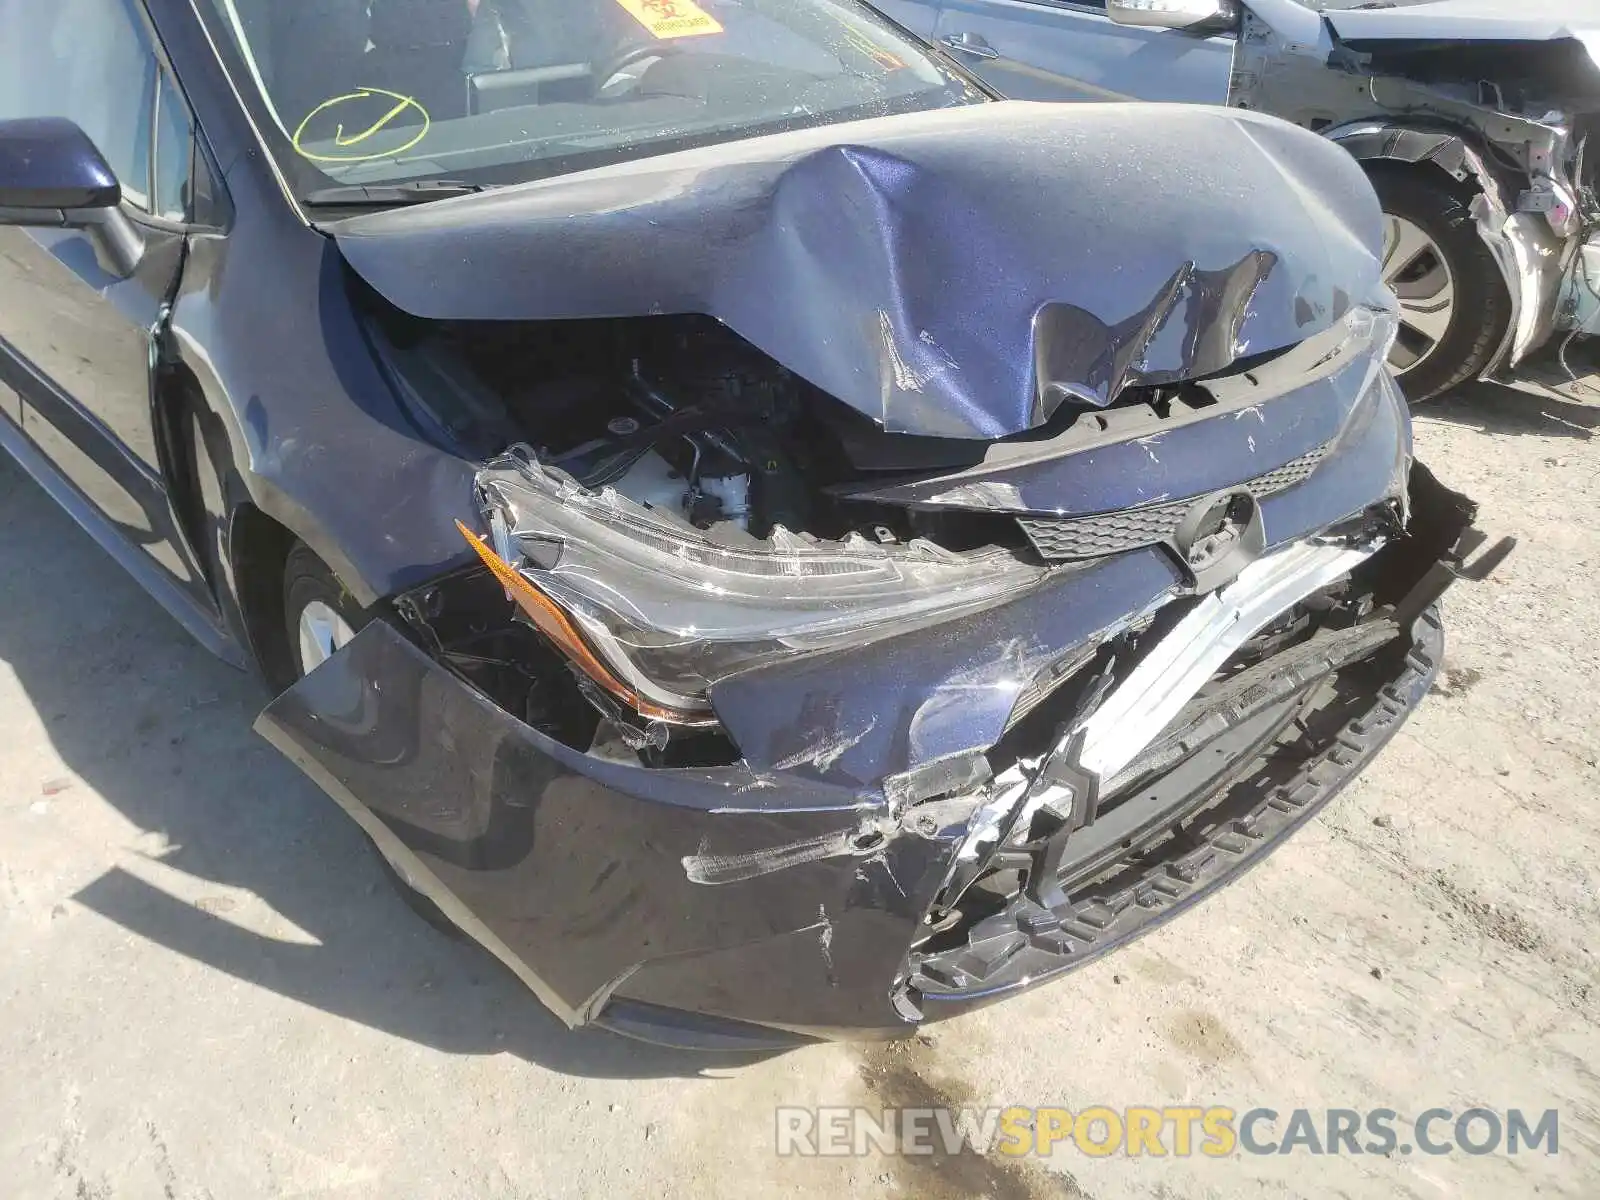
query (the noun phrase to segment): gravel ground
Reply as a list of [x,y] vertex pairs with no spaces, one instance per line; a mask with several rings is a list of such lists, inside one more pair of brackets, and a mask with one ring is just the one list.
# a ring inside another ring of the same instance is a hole
[[[1446,667],[1435,693],[1368,774],[1260,869],[1200,909],[1068,979],[894,1046],[827,1045],[753,1062],[711,1061],[564,1030],[482,953],[432,932],[389,891],[353,826],[248,728],[264,698],[250,681],[207,657],[9,463],[0,464],[0,997],[0,1191],[38,1197],[468,1196],[857,1194],[1113,1197],[1600,1195],[1600,976],[1591,944],[1600,920],[1600,663],[1594,614],[1600,607],[1600,412],[1483,388],[1432,408],[1418,420],[1418,449],[1445,481],[1479,498],[1487,527],[1520,536],[1522,547],[1492,582],[1451,592]],[[777,1104],[944,1104],[1224,1104],[1235,1108],[1560,1109],[1559,1155],[1090,1158],[1068,1145],[1049,1159],[951,1158],[778,1159],[771,1112]]]

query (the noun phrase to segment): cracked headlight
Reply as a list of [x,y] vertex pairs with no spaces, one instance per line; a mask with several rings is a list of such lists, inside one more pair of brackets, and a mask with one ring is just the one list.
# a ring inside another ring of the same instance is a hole
[[778,528],[767,541],[727,542],[658,514],[608,488],[590,492],[555,467],[512,454],[489,464],[478,476],[481,501],[490,524],[492,545],[462,529],[526,614],[597,685],[647,718],[682,724],[713,724],[707,692],[718,679],[797,654],[867,642],[993,605],[1035,584],[1046,572],[1000,549],[957,554],[923,541],[883,546],[858,535],[833,543]]

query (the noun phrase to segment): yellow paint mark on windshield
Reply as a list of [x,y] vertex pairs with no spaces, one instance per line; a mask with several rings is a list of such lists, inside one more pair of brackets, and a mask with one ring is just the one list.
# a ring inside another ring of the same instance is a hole
[[[311,111],[296,129],[292,141],[295,151],[313,162],[352,163],[394,157],[418,145],[431,129],[431,119],[426,110],[415,98],[377,87],[363,87],[354,92],[326,100]],[[333,144],[340,149],[363,146],[402,116],[413,110],[421,116],[422,123],[419,131],[403,144],[376,150],[370,148],[347,154],[328,154],[308,150],[303,143],[306,131],[316,117],[342,105],[385,98],[394,101],[393,106],[359,132],[347,135],[345,125],[341,122],[335,125]]]
[[618,4],[643,25],[656,38],[662,40],[724,32],[721,24],[692,0],[617,0]]
[[862,30],[850,24],[845,20],[841,20],[840,28],[845,37],[849,41],[859,50],[866,54],[881,66],[890,71],[906,68],[906,63],[896,55],[873,41],[871,37]]

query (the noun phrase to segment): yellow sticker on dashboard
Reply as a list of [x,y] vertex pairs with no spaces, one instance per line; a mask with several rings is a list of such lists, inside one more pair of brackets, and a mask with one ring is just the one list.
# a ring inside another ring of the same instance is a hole
[[656,38],[661,40],[724,32],[721,24],[692,0],[617,0],[618,4],[643,25]]

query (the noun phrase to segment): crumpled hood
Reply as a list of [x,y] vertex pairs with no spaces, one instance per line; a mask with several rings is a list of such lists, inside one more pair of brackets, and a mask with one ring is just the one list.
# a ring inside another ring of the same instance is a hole
[[1591,0],[1440,0],[1428,3],[1391,8],[1327,9],[1323,14],[1340,38],[1349,41],[1418,40],[1540,41],[1571,38],[1587,43],[1592,55],[1600,41],[1600,5]]
[[1321,138],[1271,117],[1218,108],[1153,105],[1051,105],[1007,101],[750,139],[325,225],[353,269],[397,308],[430,319],[524,320],[699,313],[717,318],[787,368],[895,432],[983,439],[1039,426],[1064,399],[1103,406],[1125,388],[1221,373],[1236,359],[1287,346],[1327,328],[1354,305],[1390,306],[1378,277],[1379,211],[1369,185],[1350,156]]

